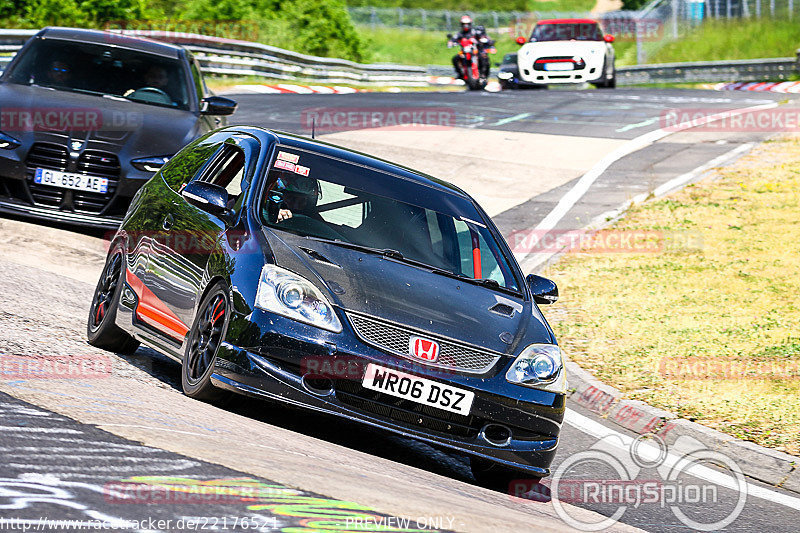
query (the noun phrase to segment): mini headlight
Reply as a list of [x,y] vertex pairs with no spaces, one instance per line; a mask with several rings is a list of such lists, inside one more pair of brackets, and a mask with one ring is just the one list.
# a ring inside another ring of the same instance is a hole
[[561,351],[557,345],[549,344],[534,344],[525,348],[507,371],[506,378],[509,382],[549,391],[562,393],[566,392],[566,382]]
[[319,289],[306,279],[285,269],[272,265],[267,265],[263,267],[256,296],[255,306],[261,309],[278,314],[337,333],[342,332],[342,326],[331,305]]

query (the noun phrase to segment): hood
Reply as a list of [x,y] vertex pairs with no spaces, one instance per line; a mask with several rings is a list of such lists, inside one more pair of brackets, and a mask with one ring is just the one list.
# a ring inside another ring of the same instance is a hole
[[525,44],[518,52],[518,61],[523,61],[528,63],[539,57],[554,56],[580,56],[586,61],[595,56],[602,58],[605,53],[606,44],[605,41],[545,41],[541,42],[530,42]]
[[0,83],[0,108],[2,112],[2,130],[27,144],[37,141],[46,141],[67,144],[71,141],[83,141],[88,147],[120,153],[120,159],[174,154],[197,135],[200,121],[197,116],[188,111],[137,103],[120,98],[112,98],[57,90],[40,87]]
[[[325,291],[331,302],[343,309],[372,316],[502,353],[514,354],[519,343],[552,342],[547,328],[539,316],[532,313],[531,304],[518,297],[437,274],[381,256],[362,252],[281,232],[280,234],[264,229],[265,236],[272,250],[276,264],[309,279]],[[489,310],[501,302],[515,309],[512,316],[502,315]],[[313,258],[301,248],[312,250],[331,262]],[[510,344],[501,341],[500,334],[510,334],[514,341]]]

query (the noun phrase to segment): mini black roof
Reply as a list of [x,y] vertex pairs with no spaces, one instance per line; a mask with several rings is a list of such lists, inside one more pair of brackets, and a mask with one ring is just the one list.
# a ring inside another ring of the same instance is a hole
[[118,33],[105,31],[62,27],[47,27],[36,34],[35,38],[48,39],[56,39],[75,42],[91,43],[139,51],[176,59],[181,57],[182,47],[145,38],[129,36]]

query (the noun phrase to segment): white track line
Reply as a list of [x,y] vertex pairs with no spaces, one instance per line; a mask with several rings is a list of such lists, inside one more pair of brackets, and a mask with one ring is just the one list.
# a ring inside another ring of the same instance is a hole
[[[646,147],[665,137],[675,133],[741,114],[774,108],[778,106],[777,102],[725,111],[708,116],[703,119],[684,122],[671,127],[667,130],[661,129],[649,132],[632,139],[605,156],[580,178],[576,184],[561,198],[555,207],[536,227],[528,229],[532,233],[542,233],[552,230],[586,193],[592,185],[613,163],[630,154]],[[520,265],[527,262],[535,252],[530,252],[518,258]],[[545,260],[534,260],[538,266]],[[531,266],[523,265],[525,270],[530,270]]]
[[[614,436],[622,440],[617,442],[611,439],[605,441],[628,454],[634,441],[632,437],[622,434],[572,410],[568,409],[565,414],[564,421],[582,432],[599,439]],[[731,476],[700,464],[695,464],[685,469],[688,474],[720,486],[739,491],[738,485],[734,483]],[[800,498],[794,497],[759,486],[747,483],[746,494],[782,505],[800,511]],[[658,457],[661,452],[658,447],[641,441],[636,448],[636,452],[649,459]],[[682,459],[678,456],[667,452],[664,463],[668,465],[675,465]]]

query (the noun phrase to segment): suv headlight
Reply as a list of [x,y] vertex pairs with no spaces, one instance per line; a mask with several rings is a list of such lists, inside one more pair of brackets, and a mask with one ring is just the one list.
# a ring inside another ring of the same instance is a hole
[[9,150],[14,149],[20,146],[21,142],[15,138],[3,132],[0,132],[0,149],[7,149]]
[[289,271],[274,265],[265,265],[262,270],[256,295],[255,306],[261,309],[278,314],[336,333],[342,332],[342,326],[332,306],[321,292],[310,282],[304,278]]
[[562,355],[559,346],[552,344],[532,344],[525,348],[510,367],[506,374],[506,378],[509,382],[557,393],[566,393],[566,381]]

